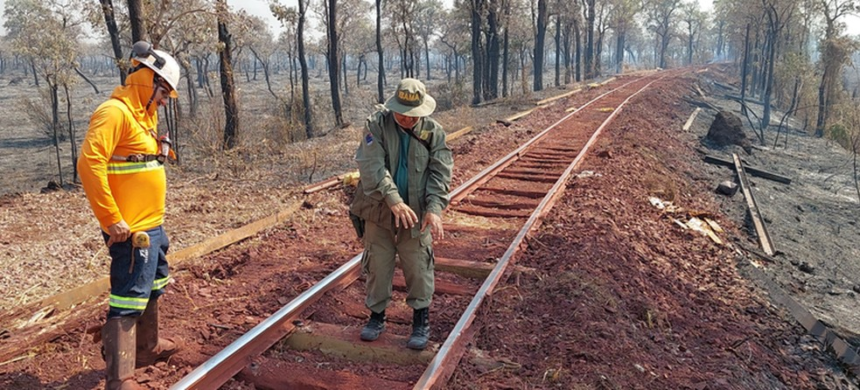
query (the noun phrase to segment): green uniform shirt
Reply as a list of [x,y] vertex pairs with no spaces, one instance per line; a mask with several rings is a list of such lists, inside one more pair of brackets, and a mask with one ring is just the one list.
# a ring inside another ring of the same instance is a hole
[[452,152],[446,144],[446,134],[440,124],[431,118],[425,117],[419,120],[413,130],[415,135],[428,143],[428,147],[414,138],[409,141],[406,165],[408,169],[407,190],[407,199],[403,199],[398,190],[393,174],[400,163],[401,153],[401,144],[398,127],[391,112],[387,110],[381,110],[370,115],[365,124],[365,129],[355,156],[361,179],[350,211],[361,218],[394,231],[393,217],[389,207],[405,201],[419,217],[419,223],[412,230],[412,236],[417,238],[425,212],[431,212],[438,215],[448,206],[453,162]]

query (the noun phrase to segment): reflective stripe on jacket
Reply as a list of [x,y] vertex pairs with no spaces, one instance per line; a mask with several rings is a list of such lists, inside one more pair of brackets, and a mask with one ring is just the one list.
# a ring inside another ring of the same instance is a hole
[[146,102],[151,98],[153,72],[148,69],[141,69],[129,75],[126,86],[117,87],[109,100],[101,104],[92,115],[77,165],[83,188],[102,229],[107,233],[108,227],[124,219],[132,232],[145,231],[163,224],[166,190],[166,178],[163,165],[156,161],[144,162],[126,162],[110,161],[113,155],[126,156],[134,154],[156,154],[160,151],[157,137],[157,104],[153,104],[146,110]]

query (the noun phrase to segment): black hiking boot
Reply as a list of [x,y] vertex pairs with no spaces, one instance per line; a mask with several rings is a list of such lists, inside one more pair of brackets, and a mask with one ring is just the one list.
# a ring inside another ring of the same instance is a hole
[[415,350],[421,350],[425,349],[429,340],[430,331],[429,326],[429,308],[419,309],[413,311],[413,330],[407,344],[407,348]]
[[372,341],[376,340],[385,329],[385,311],[379,313],[371,312],[370,320],[367,324],[362,330],[360,336],[361,340],[368,341]]

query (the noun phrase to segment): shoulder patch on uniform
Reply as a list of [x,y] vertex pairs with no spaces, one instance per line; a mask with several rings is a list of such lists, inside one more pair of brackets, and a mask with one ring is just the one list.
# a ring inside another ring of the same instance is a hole
[[366,145],[370,145],[373,143],[374,139],[372,134],[371,133],[367,133],[364,140],[365,140]]

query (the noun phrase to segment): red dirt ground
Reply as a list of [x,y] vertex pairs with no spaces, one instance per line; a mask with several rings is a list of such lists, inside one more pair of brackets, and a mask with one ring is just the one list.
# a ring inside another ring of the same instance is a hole
[[[804,332],[768,303],[735,268],[745,257],[700,235],[686,233],[647,201],[650,196],[660,197],[686,209],[719,215],[708,183],[692,182],[700,166],[696,153],[679,130],[685,121],[677,102],[684,90],[669,82],[660,84],[619,117],[612,129],[604,135],[582,167],[601,175],[574,180],[518,264],[537,269],[534,273],[515,274],[494,298],[481,321],[486,326],[475,346],[497,357],[509,359],[513,364],[493,372],[482,372],[475,367],[461,365],[450,388],[679,389],[775,389],[842,388],[844,378],[830,378],[832,362]],[[717,220],[734,240],[742,236],[731,221]],[[608,151],[611,158],[597,158],[601,151]]]
[[[651,206],[648,196],[657,196],[691,212],[711,214],[727,232],[719,235],[725,241],[737,240],[754,247],[733,220],[722,220],[708,181],[700,163],[691,135],[679,130],[693,108],[681,102],[694,78],[685,76],[659,83],[633,101],[607,130],[580,168],[600,174],[573,180],[517,262],[519,266],[486,304],[479,319],[480,331],[473,347],[487,352],[491,358],[504,364],[490,368],[463,361],[446,387],[454,389],[856,389],[856,378],[848,378],[825,351],[780,309],[769,304],[759,291],[739,274],[737,266],[747,260],[744,253],[679,228],[671,218],[685,218],[686,213],[668,214]],[[175,282],[162,300],[164,332],[184,341],[184,349],[171,361],[138,371],[138,379],[153,389],[164,389],[361,250],[346,216],[349,191],[333,191],[309,195],[307,205],[290,222],[247,241],[173,270]],[[101,323],[105,307],[101,302],[82,306],[88,313],[86,321],[70,324],[47,343],[30,348],[35,356],[0,366],[0,388],[17,389],[67,388],[86,389],[103,387],[103,361],[86,330]],[[455,186],[555,121],[550,114],[529,116],[509,127],[494,124],[452,143],[457,164]],[[315,305],[310,320],[355,325],[356,333],[366,317],[360,283]],[[450,329],[464,306],[462,297],[445,295],[435,298],[430,321],[438,329]],[[318,362],[317,369],[369,369],[335,359],[274,348],[264,359]],[[408,335],[409,313],[398,292],[388,333]],[[413,381],[424,367],[380,367],[374,371],[382,380]],[[547,110],[556,114],[570,106],[583,103],[597,92],[586,92]],[[504,244],[477,240],[475,250],[493,253],[505,248]],[[247,389],[255,386],[234,378],[224,388]],[[430,341],[441,343],[448,334],[435,330]]]

